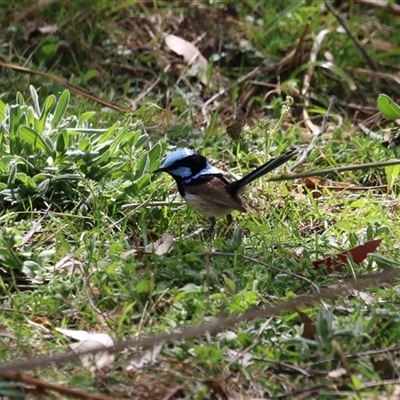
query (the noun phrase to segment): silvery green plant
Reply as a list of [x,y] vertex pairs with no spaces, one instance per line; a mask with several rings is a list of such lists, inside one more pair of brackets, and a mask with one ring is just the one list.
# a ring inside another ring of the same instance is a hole
[[0,201],[4,208],[23,205],[24,210],[32,206],[36,208],[46,203],[54,204],[60,209],[66,209],[76,206],[77,202],[88,197],[90,193],[83,181],[100,182],[118,179],[122,188],[138,195],[149,180],[149,171],[154,169],[159,160],[161,149],[159,144],[151,146],[148,136],[137,129],[130,117],[126,116],[122,122],[117,122],[107,129],[97,129],[89,122],[95,118],[95,112],[86,112],[80,115],[68,115],[69,91],[65,90],[57,97],[53,95],[48,96],[41,106],[37,92],[33,86],[30,86],[31,102],[26,102],[21,93],[17,93],[15,104],[6,104],[0,100]]

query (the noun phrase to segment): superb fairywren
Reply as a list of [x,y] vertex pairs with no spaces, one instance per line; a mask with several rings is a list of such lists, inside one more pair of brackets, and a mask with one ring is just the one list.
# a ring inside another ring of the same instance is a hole
[[275,158],[262,165],[244,177],[236,181],[230,182],[225,178],[221,170],[211,165],[205,157],[187,148],[183,148],[175,151],[168,155],[156,172],[166,172],[174,178],[178,186],[179,193],[185,200],[188,205],[201,214],[209,218],[211,222],[210,231],[212,231],[216,223],[216,217],[226,216],[228,225],[232,224],[232,218],[231,213],[235,210],[242,212],[249,211],[250,208],[245,200],[241,195],[248,184],[282,165],[294,157],[297,152],[297,148],[292,148]]

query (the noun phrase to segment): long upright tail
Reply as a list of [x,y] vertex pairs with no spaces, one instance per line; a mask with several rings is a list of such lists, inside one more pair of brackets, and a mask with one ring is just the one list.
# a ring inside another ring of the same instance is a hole
[[242,188],[243,188],[252,182],[282,165],[294,157],[298,152],[298,148],[291,148],[279,156],[270,160],[242,178],[227,185],[226,188],[229,193],[233,194],[240,193]]

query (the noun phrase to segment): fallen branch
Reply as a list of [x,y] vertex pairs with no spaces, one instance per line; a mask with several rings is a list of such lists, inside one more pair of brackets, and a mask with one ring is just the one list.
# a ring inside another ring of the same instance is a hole
[[[122,341],[111,347],[106,350],[111,354],[120,352],[129,348],[146,347],[151,347],[163,342],[171,342],[194,338],[206,334],[212,335],[226,330],[237,324],[252,321],[256,319],[268,317],[272,315],[279,315],[285,312],[292,311],[303,306],[308,306],[320,301],[326,301],[335,299],[339,297],[348,295],[350,285],[353,290],[359,291],[366,288],[391,282],[400,278],[400,270],[388,270],[378,273],[370,274],[360,278],[356,281],[350,281],[344,288],[342,287],[323,289],[318,293],[313,295],[303,295],[287,301],[273,305],[265,305],[251,309],[241,314],[227,317],[221,317],[212,322],[206,322],[200,325],[187,327],[178,332],[166,334],[153,335],[148,337],[132,340]],[[36,357],[26,361],[22,361],[11,363],[4,363],[0,367],[0,374],[17,372],[23,370],[31,370],[40,367],[44,367],[56,363],[63,363],[71,361],[78,361],[76,353],[68,352],[69,353],[54,354],[42,357]],[[86,354],[95,354],[105,349],[92,349],[80,352],[79,356]]]

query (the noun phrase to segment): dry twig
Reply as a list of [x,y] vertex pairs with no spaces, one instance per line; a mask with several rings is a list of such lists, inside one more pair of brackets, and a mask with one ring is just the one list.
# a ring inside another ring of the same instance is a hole
[[98,97],[87,91],[77,86],[72,84],[65,80],[55,75],[32,69],[24,67],[14,64],[4,62],[0,60],[0,67],[2,67],[24,73],[32,75],[37,75],[48,80],[56,82],[60,84],[69,90],[88,99],[98,103],[104,106],[119,112],[124,113],[129,112],[129,110],[121,106]]
[[388,161],[383,162],[371,163],[362,164],[337,167],[321,170],[311,171],[300,173],[288,175],[284,175],[274,176],[266,180],[268,181],[282,181],[293,180],[302,178],[319,176],[323,176],[327,174],[349,171],[361,170],[373,168],[377,168],[389,166],[396,165],[400,164],[400,159]]
[[369,66],[374,72],[379,70],[378,66],[375,62],[369,55],[358,39],[352,33],[349,26],[348,26],[347,22],[341,15],[332,5],[329,0],[325,0],[325,4],[339,22],[353,42],[364,58]]
[[284,270],[269,264],[267,264],[255,258],[247,256],[242,254],[238,254],[225,252],[214,252],[210,253],[201,253],[197,255],[202,256],[214,256],[235,257],[239,257],[243,259],[260,265],[264,267],[275,271],[279,273],[291,276],[297,279],[305,281],[309,284],[318,292],[320,291],[320,288],[309,279],[297,274],[287,270]]
[[311,121],[307,111],[307,108],[309,104],[308,99],[308,93],[310,86],[311,79],[314,71],[314,67],[312,63],[315,63],[317,59],[317,55],[320,47],[325,36],[329,31],[327,28],[319,32],[313,44],[310,54],[310,65],[308,68],[303,80],[303,88],[301,93],[304,98],[304,103],[303,114],[304,122],[307,128],[314,134],[319,130]]
[[71,396],[75,399],[79,398],[87,400],[125,400],[117,397],[112,397],[104,395],[87,392],[80,390],[67,387],[49,382],[33,377],[9,371],[3,370],[0,373],[0,377],[10,381],[19,382],[30,385],[43,390],[49,390],[64,394],[65,395]]
[[290,171],[291,171],[300,165],[304,163],[307,157],[315,147],[318,140],[323,133],[325,133],[327,126],[327,121],[330,117],[333,106],[335,104],[336,98],[335,96],[332,96],[328,107],[326,113],[323,118],[322,124],[320,129],[316,130],[313,134],[311,142],[307,148],[303,153],[299,159],[289,170]]

